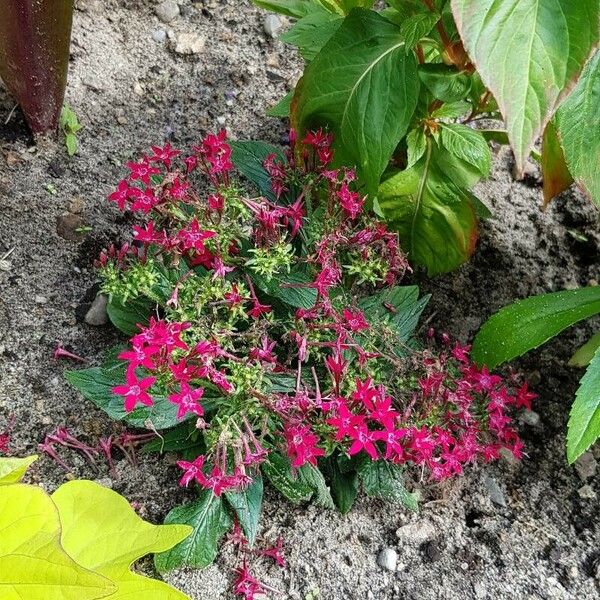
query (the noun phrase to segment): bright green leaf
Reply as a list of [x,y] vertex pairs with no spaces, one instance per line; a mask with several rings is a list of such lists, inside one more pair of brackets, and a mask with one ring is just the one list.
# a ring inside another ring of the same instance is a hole
[[450,103],[457,102],[465,99],[469,93],[471,85],[471,78],[467,75],[459,71],[454,67],[446,65],[442,63],[427,63],[418,66],[419,79],[435,99]]
[[439,15],[429,12],[424,12],[413,15],[404,20],[400,25],[400,32],[405,41],[405,51],[408,53],[420,40],[428,34],[435,25],[439,19]]
[[294,503],[299,503],[307,501],[312,497],[314,491],[311,485],[300,479],[297,473],[292,472],[289,459],[276,451],[271,451],[266,460],[261,466],[262,472],[274,487],[286,498]]
[[541,345],[565,329],[581,320],[600,313],[600,286],[556,292],[528,298],[516,302],[503,308],[484,323],[475,338],[472,350],[472,357],[475,362],[493,368],[526,352]]
[[23,477],[31,464],[32,464],[38,459],[37,454],[23,458],[11,457],[0,457],[0,485],[5,485],[19,482]]
[[335,135],[335,159],[338,164],[355,165],[370,194],[375,197],[380,178],[396,146],[407,130],[416,106],[419,88],[415,57],[404,52],[404,42],[397,27],[373,11],[356,9],[346,18],[341,26],[306,69],[297,87],[292,106],[292,124],[301,135],[310,128],[329,127]]
[[404,484],[404,477],[402,467],[384,460],[378,460],[374,461],[369,459],[363,462],[358,471],[360,477],[362,481],[364,490],[367,495],[391,501],[400,503],[407,508],[413,511],[418,511],[418,494],[408,492]]
[[301,18],[311,13],[316,7],[320,7],[318,1],[312,0],[252,0],[255,4],[261,8],[295,18]]
[[568,425],[567,444],[567,454],[569,463],[573,463],[582,454],[600,437],[600,348],[598,348],[581,381],[571,411]]
[[576,351],[567,364],[573,367],[586,367],[591,361],[596,351],[600,346],[600,332],[597,332],[584,344]]
[[73,156],[77,153],[78,149],[78,143],[76,135],[73,133],[66,133],[65,136],[65,141],[67,152],[69,156]]
[[463,42],[483,81],[493,94],[506,121],[509,138],[514,151],[518,169],[521,173],[533,145],[580,73],[593,48],[597,44],[600,2],[593,0],[451,0],[452,10]]
[[51,496],[58,509],[62,526],[61,542],[66,551],[80,564],[110,579],[118,588],[109,600],[145,600],[159,597],[163,600],[190,600],[187,596],[164,583],[131,572],[130,568],[135,561],[148,554],[167,551],[190,535],[193,529],[186,525],[154,525],[145,521],[138,516],[126,499],[115,492],[91,481],[72,481],[62,486]]
[[343,21],[342,16],[319,10],[312,13],[301,19],[289,30],[280,36],[280,40],[297,47],[304,59],[308,61],[312,60],[338,29]]
[[556,122],[566,161],[570,172],[576,181],[589,195],[596,205],[600,207],[600,177],[598,173],[598,168],[600,164],[600,51],[596,51],[592,59],[586,64],[579,81],[574,89],[559,109],[556,116]]
[[178,567],[185,566],[203,568],[213,563],[218,551],[218,545],[222,537],[232,527],[232,520],[224,504],[222,497],[215,496],[212,490],[202,489],[196,500],[188,504],[176,507],[169,512],[165,520],[165,524],[185,524],[190,526],[194,529],[191,535],[169,551],[155,555],[155,566],[160,573],[164,573]]
[[233,510],[251,546],[253,545],[257,534],[262,505],[263,493],[263,480],[260,474],[253,477],[252,483],[246,488],[240,491],[228,491],[224,492],[227,501]]
[[431,117],[438,119],[455,119],[467,114],[472,110],[472,106],[467,101],[456,101],[454,102],[448,102],[437,108],[431,112]]
[[[459,186],[443,172],[440,162],[445,157],[432,149],[431,142],[426,154],[413,168],[393,174],[380,185],[378,198],[382,209],[390,222],[390,226],[399,232],[400,241],[412,264],[426,267],[430,276],[452,270],[467,260],[473,252],[477,236],[477,221],[470,194]],[[458,177],[456,171],[452,177]]]
[[491,167],[491,153],[488,145],[485,139],[479,132],[464,125],[458,124],[445,124],[440,124],[441,132],[441,142],[443,147],[458,158],[468,163],[477,169],[484,178],[489,175]]
[[406,169],[412,168],[424,155],[427,149],[427,143],[425,134],[422,128],[417,128],[410,131],[406,137],[407,149],[407,162]]
[[63,549],[60,544],[61,525],[56,507],[50,498],[41,488],[20,484],[0,486],[0,584],[0,599],[5,600],[93,600],[110,596],[116,589],[110,580],[76,563]]

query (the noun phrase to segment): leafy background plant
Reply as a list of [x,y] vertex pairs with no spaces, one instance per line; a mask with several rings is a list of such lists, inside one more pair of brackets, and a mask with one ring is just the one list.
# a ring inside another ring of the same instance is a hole
[[[489,141],[509,142],[514,150],[517,170],[521,172],[538,138],[545,133],[540,159],[544,178],[544,195],[546,204],[575,180],[596,204],[600,204],[596,170],[600,155],[598,137],[585,134],[600,127],[598,35],[599,9],[597,0],[397,0],[389,1],[382,11],[372,10],[373,2],[268,1],[254,0],[257,5],[296,19],[293,27],[280,38],[297,47],[308,64],[295,90],[269,113],[275,116],[289,115],[300,135],[309,128],[325,125],[336,133],[336,160],[357,163],[359,176],[374,206],[399,231],[412,264],[424,267],[430,275],[452,270],[470,257],[476,245],[478,220],[491,215],[470,190],[477,181],[490,175]],[[484,119],[503,122],[505,130],[472,128],[473,123]]]
[[69,481],[50,496],[40,487],[19,483],[27,469],[37,458],[32,456],[23,459],[0,456],[0,596],[7,600],[92,600],[103,598],[114,600],[186,600],[187,596],[162,582],[139,575],[130,570],[133,563],[146,554],[165,551],[189,536],[191,529],[184,525],[153,525],[142,520],[125,499],[115,492],[90,481]]

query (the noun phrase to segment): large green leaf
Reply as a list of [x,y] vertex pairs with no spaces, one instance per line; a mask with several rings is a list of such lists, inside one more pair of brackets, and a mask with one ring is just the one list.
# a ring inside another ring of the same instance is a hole
[[93,572],[73,560],[60,545],[61,525],[57,509],[51,499],[41,488],[20,484],[0,486],[0,599],[5,600],[93,600],[111,596],[116,589],[112,582],[101,574]]
[[400,503],[407,508],[414,511],[418,511],[418,495],[407,490],[404,484],[404,477],[402,467],[385,460],[374,460],[366,459],[359,468],[358,472],[363,484],[364,491],[367,495],[377,497],[382,499]]
[[484,137],[477,131],[467,126],[460,124],[441,123],[441,142],[442,146],[456,157],[475,167],[484,178],[489,175],[491,167],[491,153],[488,145]]
[[127,335],[131,336],[139,332],[138,324],[145,325],[147,324],[155,304],[151,301],[145,298],[129,299],[125,304],[120,303],[113,299],[110,300],[107,305],[107,313],[112,324],[118,329]]
[[479,364],[485,364],[491,368],[519,356],[544,343],[568,327],[581,320],[600,313],[600,286],[551,293],[520,300],[503,308],[491,317],[480,329],[474,341],[472,352],[473,360]]
[[446,103],[453,103],[465,99],[467,96],[471,87],[471,79],[466,75],[454,67],[446,65],[442,63],[427,63],[418,66],[419,79],[435,99],[441,100]]
[[304,482],[314,490],[314,494],[313,501],[317,504],[329,509],[334,509],[335,507],[330,490],[320,469],[309,464],[304,464],[298,471],[298,476],[300,481]]
[[303,272],[294,270],[288,273],[273,278],[269,281],[267,281],[257,273],[252,273],[252,277],[257,286],[263,291],[269,295],[294,308],[303,308],[308,309],[314,306],[317,296],[316,289],[308,286],[313,280]]
[[600,51],[596,51],[595,55],[586,65],[576,86],[557,112],[556,121],[566,160],[570,172],[574,179],[589,195],[596,205],[600,207],[600,178],[598,171],[600,160]]
[[343,17],[324,10],[318,10],[301,19],[289,30],[280,36],[280,40],[297,47],[304,59],[308,61],[312,60],[338,29],[343,21]]
[[573,463],[582,454],[600,437],[600,347],[596,352],[581,381],[571,411],[568,425],[567,444],[567,454],[569,463]]
[[518,169],[521,173],[533,145],[573,84],[598,41],[599,1],[594,0],[451,0],[452,10],[463,42],[483,81],[493,94],[506,121],[509,138],[514,151]]
[[177,417],[178,406],[168,401],[164,396],[152,394],[154,402],[152,407],[139,406],[129,413],[125,411],[123,398],[113,393],[112,388],[123,383],[125,379],[125,364],[117,365],[112,365],[108,367],[97,367],[65,372],[65,376],[68,382],[79,390],[81,394],[114,419],[123,421],[134,427],[153,429],[166,429],[174,426],[181,422]]
[[332,456],[326,462],[326,471],[330,484],[331,495],[336,506],[342,514],[348,513],[352,507],[358,495],[358,473],[354,470],[342,471],[339,464],[340,456]]
[[459,183],[467,183],[468,169],[459,165],[458,159],[453,159],[452,180],[445,174],[452,166],[444,164],[451,159],[432,147],[433,142],[429,141],[426,153],[412,168],[393,174],[383,181],[379,189],[379,203],[392,228],[399,232],[401,243],[412,265],[425,266],[430,276],[452,270],[467,260],[473,252],[477,237],[477,220],[470,193],[459,186],[458,177],[465,178]]
[[211,564],[217,555],[219,541],[232,525],[232,520],[224,504],[222,497],[215,496],[212,490],[203,489],[196,500],[186,505],[176,507],[169,512],[165,520],[165,524],[183,524],[190,525],[193,529],[192,534],[172,549],[155,556],[155,567],[161,574],[178,567],[185,566],[203,568]]
[[251,546],[253,545],[257,534],[262,505],[263,493],[263,480],[260,474],[253,476],[253,482],[246,489],[239,491],[229,491],[224,493],[227,501],[233,510]]
[[292,502],[297,503],[308,501],[312,496],[314,492],[313,486],[309,484],[292,471],[289,459],[276,451],[271,451],[268,456],[267,460],[260,466],[263,473],[273,486],[286,498]]
[[162,582],[133,573],[130,568],[135,561],[148,554],[167,551],[192,534],[192,528],[186,525],[154,525],[143,520],[135,512],[127,500],[115,492],[91,481],[73,481],[62,485],[51,497],[57,507],[62,525],[61,542],[67,553],[83,566],[110,579],[117,587],[117,591],[109,596],[109,600],[146,600],[150,598],[160,598],[164,600],[189,600],[188,596]]
[[272,189],[270,177],[263,165],[264,161],[270,154],[274,154],[279,158],[283,160],[283,154],[278,147],[268,143],[260,141],[232,141],[230,144],[232,151],[231,157],[235,168],[251,182],[256,185],[262,195],[272,200],[276,200]]
[[337,164],[356,165],[360,175],[372,196],[376,194],[380,176],[386,167],[396,146],[407,130],[417,103],[419,83],[414,55],[404,52],[404,41],[397,27],[373,11],[354,9],[341,26],[306,69],[297,87],[292,104],[292,124],[301,134],[309,129],[324,126],[329,127],[335,134],[335,160]]
[[301,18],[311,13],[316,7],[320,7],[318,0],[252,0],[256,5],[264,9],[286,15],[295,18]]

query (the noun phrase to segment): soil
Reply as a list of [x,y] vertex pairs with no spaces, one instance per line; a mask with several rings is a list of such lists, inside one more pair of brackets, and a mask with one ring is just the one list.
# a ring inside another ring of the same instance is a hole
[[[286,125],[265,115],[265,109],[281,98],[299,76],[301,64],[296,54],[264,33],[264,13],[245,0],[179,1],[182,15],[167,26],[157,20],[151,0],[79,0],[75,16],[67,101],[82,121],[79,155],[69,159],[62,144],[47,140],[34,146],[17,109],[5,125],[14,103],[0,87],[0,258],[11,252],[0,265],[0,429],[11,414],[16,419],[11,451],[22,456],[33,452],[49,431],[62,424],[89,441],[111,431],[117,426],[69,387],[62,373],[73,364],[52,357],[58,343],[95,364],[119,337],[109,326],[94,328],[82,321],[96,290],[92,261],[102,246],[126,236],[131,224],[104,200],[123,173],[122,162],[164,139],[186,148],[207,131],[226,126],[232,138],[281,141]],[[600,599],[599,474],[585,481],[566,463],[564,449],[568,411],[581,373],[564,366],[570,355],[599,322],[577,326],[516,364],[540,395],[534,411],[520,426],[528,454],[520,464],[505,460],[487,469],[472,468],[465,476],[437,487],[417,482],[424,499],[420,513],[414,516],[397,507],[363,497],[345,518],[313,506],[295,507],[268,491],[261,534],[272,540],[280,533],[286,541],[288,568],[284,571],[264,563],[257,574],[288,599],[451,599],[462,598]],[[504,149],[496,151],[493,176],[476,190],[495,216],[482,224],[480,244],[472,261],[454,273],[428,281],[418,273],[411,278],[433,296],[427,312],[428,323],[466,342],[492,312],[517,297],[589,284],[600,279],[598,212],[576,191],[569,191],[542,212],[539,174],[534,168],[524,181],[513,181],[511,153]],[[167,459],[143,455],[137,470],[120,461],[113,479],[105,466],[93,467],[74,454],[67,456],[73,472],[68,476],[52,461],[43,457],[31,471],[31,479],[52,490],[70,476],[100,480],[139,504],[141,514],[155,523],[189,494],[178,488],[176,470]],[[166,578],[196,600],[230,598],[233,557],[225,548],[214,565],[202,571],[182,569]],[[179,33],[195,33],[204,37],[204,47],[199,54],[179,55],[173,49]],[[393,573],[377,565],[377,556],[383,548],[395,548],[399,561]],[[167,33],[166,41],[156,42],[159,29]]]

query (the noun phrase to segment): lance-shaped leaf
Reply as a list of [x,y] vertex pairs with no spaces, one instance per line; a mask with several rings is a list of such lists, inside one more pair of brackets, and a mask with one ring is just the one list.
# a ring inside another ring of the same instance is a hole
[[401,243],[412,264],[426,267],[429,276],[452,270],[467,260],[473,252],[477,237],[477,220],[470,194],[447,177],[439,163],[438,150],[433,150],[429,140],[426,154],[410,169],[398,172],[384,181],[379,188],[379,203],[392,228],[398,230]]
[[233,510],[251,546],[253,545],[257,535],[259,518],[261,513],[263,494],[263,480],[260,474],[253,476],[253,481],[246,489],[238,491],[229,491],[224,493],[227,501]]
[[308,61],[312,60],[337,30],[343,21],[343,17],[324,10],[317,10],[301,19],[289,30],[280,36],[280,40],[290,44],[298,48],[302,57]]
[[399,28],[373,11],[354,9],[341,26],[306,69],[297,87],[292,104],[292,125],[302,134],[311,128],[328,127],[335,135],[335,160],[336,164],[355,165],[369,192],[374,196],[381,176],[396,146],[407,130],[416,106],[419,88],[415,56],[411,53],[407,55]]
[[358,469],[358,473],[362,481],[364,490],[367,495],[377,497],[382,499],[400,503],[410,510],[418,511],[418,494],[409,492],[406,488],[404,482],[404,476],[402,467],[384,460],[366,460]]
[[592,59],[587,63],[575,88],[557,112],[556,122],[566,161],[570,172],[576,181],[589,195],[596,205],[600,207],[600,177],[598,173],[600,162],[600,51],[597,51]]
[[19,482],[25,474],[31,464],[36,461],[38,457],[35,455],[23,458],[11,457],[0,457],[0,485],[6,485]]
[[452,0],[451,4],[456,23],[464,45],[486,86],[491,90],[506,121],[508,135],[515,155],[518,170],[522,173],[525,162],[536,140],[542,133],[545,126],[575,82],[598,39],[598,28],[600,3],[595,0]]
[[578,367],[587,367],[591,361],[600,345],[600,332],[597,332],[584,344],[574,353],[568,363],[569,366]]
[[553,121],[550,121],[545,128],[543,137],[541,159],[541,165],[543,180],[543,192],[544,200],[543,205],[545,208],[552,199],[570,186],[573,181],[573,179],[567,167],[562,149],[558,139],[555,125]]
[[151,597],[163,600],[190,600],[187,596],[162,582],[133,573],[130,569],[133,563],[147,554],[167,551],[190,535],[193,529],[186,525],[154,525],[145,521],[138,516],[125,498],[113,491],[90,481],[73,481],[63,485],[53,494],[52,498],[58,509],[62,526],[61,542],[66,551],[81,565],[103,575],[112,581],[117,588],[116,592],[109,596],[110,600],[146,600]]
[[567,444],[567,454],[569,463],[573,463],[582,454],[600,437],[600,349],[597,349],[580,383],[571,411],[568,425]]
[[556,292],[528,298],[516,302],[505,307],[488,319],[476,336],[472,350],[472,357],[475,362],[493,368],[526,352],[541,345],[568,327],[581,320],[600,313],[600,286]]
[[212,490],[203,489],[196,500],[184,506],[178,506],[171,510],[165,519],[165,523],[173,523],[186,524],[192,527],[192,534],[176,546],[169,550],[155,556],[155,565],[160,574],[181,566],[189,566],[199,568],[203,568],[211,564],[217,555],[219,541],[232,525],[232,520],[223,501],[222,497],[215,496]]
[[116,589],[113,583],[102,575],[93,572],[73,560],[60,545],[61,525],[57,509],[51,499],[41,488],[20,484],[0,486],[0,598],[6,600],[93,600],[110,596]]

